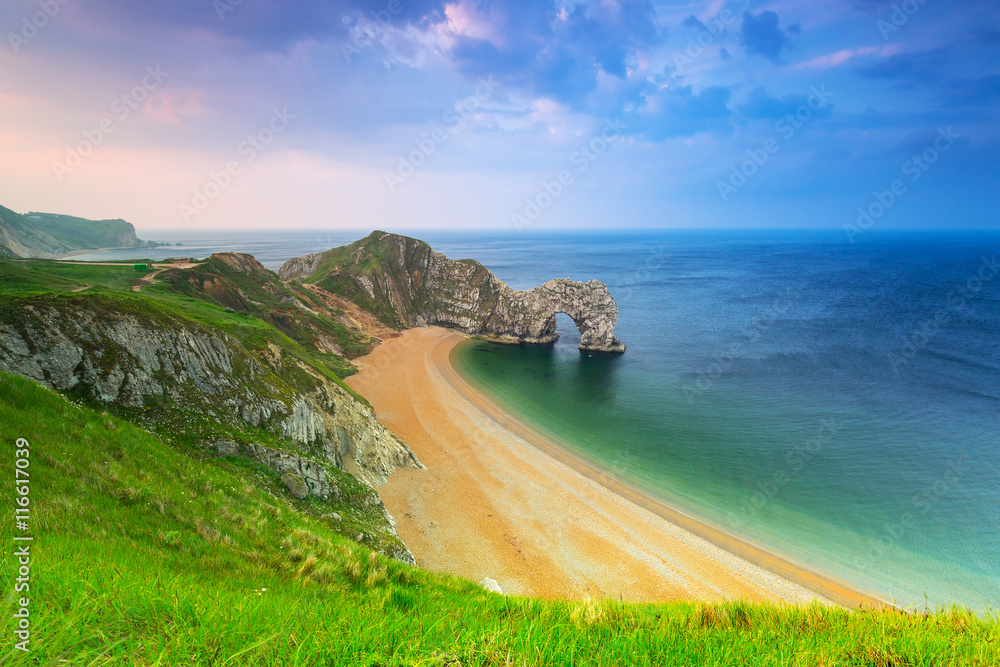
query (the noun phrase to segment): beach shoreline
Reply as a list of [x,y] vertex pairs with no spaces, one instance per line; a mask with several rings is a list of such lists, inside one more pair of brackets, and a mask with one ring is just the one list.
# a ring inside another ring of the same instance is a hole
[[580,599],[614,597],[636,601],[749,599],[806,603],[814,599],[851,608],[890,606],[883,601],[724,532],[656,500],[613,477],[572,453],[566,446],[498,406],[457,372],[451,356],[465,337],[445,328],[431,327],[408,330],[357,361],[361,370],[347,381],[374,405],[378,419],[409,444],[429,470],[397,470],[378,491],[397,524],[397,530],[422,566],[476,580],[489,577],[499,581],[505,592],[548,598]]

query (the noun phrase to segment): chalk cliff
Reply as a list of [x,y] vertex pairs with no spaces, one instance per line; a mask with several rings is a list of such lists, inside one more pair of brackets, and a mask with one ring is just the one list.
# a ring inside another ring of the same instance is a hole
[[482,265],[474,260],[451,260],[418,239],[377,231],[352,245],[289,260],[278,270],[281,279],[312,284],[351,301],[372,314],[389,327],[400,329],[429,324],[451,327],[469,334],[504,343],[550,343],[557,339],[555,314],[564,312],[574,321],[581,334],[580,350],[624,352],[626,346],[613,334],[619,308],[605,285],[598,281],[579,282],[560,278],[526,291],[513,290]]
[[28,299],[9,299],[0,304],[0,370],[29,377],[56,390],[69,392],[89,401],[115,406],[134,418],[174,432],[216,438],[251,429],[270,434],[318,460],[325,461],[373,485],[381,484],[397,466],[422,467],[410,448],[375,421],[373,410],[334,380],[274,346],[262,353],[249,350],[228,335],[145,304],[100,296],[59,297],[50,295]]

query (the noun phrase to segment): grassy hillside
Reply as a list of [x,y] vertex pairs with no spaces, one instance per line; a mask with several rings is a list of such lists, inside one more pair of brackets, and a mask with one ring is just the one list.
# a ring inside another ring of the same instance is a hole
[[71,251],[71,247],[46,233],[19,214],[0,205],[0,245],[4,246],[11,255],[30,257],[61,253]]
[[[22,215],[0,205],[0,246],[4,247],[9,255],[25,257],[38,257],[84,249],[154,246],[138,239],[132,224],[120,219],[108,220],[92,220],[64,215],[34,212]],[[0,257],[5,256],[0,250]]]
[[[316,271],[302,281],[306,283],[314,283],[333,293],[348,299],[373,315],[386,326],[397,330],[405,328],[415,313],[410,289],[399,289],[398,285],[406,285],[411,277],[416,279],[414,287],[419,287],[420,275],[409,276],[431,251],[430,246],[422,241],[375,231],[367,237],[345,246],[332,249],[324,253]],[[355,279],[360,276],[367,279],[374,289],[377,298],[372,297]],[[389,289],[395,298],[388,298],[382,291]]]
[[169,269],[158,274],[154,283],[137,292],[131,289],[139,284],[144,274],[135,272],[130,262],[117,266],[77,264],[44,260],[20,261],[0,261],[0,296],[22,297],[51,293],[103,294],[133,302],[144,302],[230,334],[252,349],[264,350],[270,342],[292,351],[294,356],[319,369],[346,388],[341,379],[357,371],[349,360],[369,352],[374,343],[338,321],[337,314],[324,309],[305,289],[285,287],[275,274],[263,268],[249,272],[240,271],[214,257],[192,269]]
[[350,245],[332,249],[322,253],[314,271],[301,280],[305,283],[313,283],[356,304],[389,328],[400,330],[414,325],[420,312],[446,313],[450,311],[458,318],[468,313],[453,313],[454,304],[449,302],[450,296],[472,284],[484,291],[479,306],[486,312],[492,307],[498,295],[489,291],[490,272],[478,262],[468,259],[456,261],[471,269],[451,285],[439,275],[433,288],[428,288],[427,266],[433,250],[427,243],[414,238],[376,231]]
[[[383,666],[638,665],[1000,665],[1000,624],[963,611],[912,614],[744,604],[631,605],[612,601],[575,603],[541,601],[488,594],[470,582],[422,571],[381,557],[335,533],[320,500],[294,501],[245,461],[201,458],[198,451],[167,445],[150,434],[116,418],[77,406],[23,378],[0,375],[0,432],[6,453],[0,466],[6,479],[13,479],[15,438],[30,441],[32,563],[30,584],[31,652],[25,655],[6,641],[0,645],[0,663],[7,665],[379,665]],[[12,540],[6,538],[1,566],[6,618],[14,611]],[[14,516],[11,485],[0,498],[2,516]]]
[[374,344],[354,329],[347,327],[309,292],[298,285],[286,286],[275,273],[268,270],[248,256],[228,253],[213,256],[193,269],[166,271],[157,278],[163,283],[149,290],[152,295],[181,294],[209,302],[264,320],[289,337],[310,349],[343,376],[353,372],[353,367],[331,358],[341,356],[351,359],[368,353]]
[[51,236],[71,246],[82,249],[91,248],[132,247],[141,243],[136,237],[134,226],[130,223],[120,219],[92,220],[66,215],[32,212],[23,216],[31,223]]

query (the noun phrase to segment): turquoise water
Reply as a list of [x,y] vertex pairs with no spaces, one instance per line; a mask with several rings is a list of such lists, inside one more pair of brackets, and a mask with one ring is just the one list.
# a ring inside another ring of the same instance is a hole
[[555,276],[607,281],[620,306],[618,335],[630,347],[624,356],[588,355],[575,349],[580,337],[568,317],[559,317],[562,340],[550,347],[468,343],[458,351],[458,370],[505,406],[567,442],[591,462],[679,508],[796,561],[904,605],[967,604],[978,611],[1000,607],[1000,454],[998,448],[1000,389],[1000,278],[990,260],[1000,245],[998,234],[923,233],[875,236],[862,244],[847,244],[840,235],[809,233],[675,233],[640,236],[549,237],[452,242],[451,255],[478,258],[518,289]]

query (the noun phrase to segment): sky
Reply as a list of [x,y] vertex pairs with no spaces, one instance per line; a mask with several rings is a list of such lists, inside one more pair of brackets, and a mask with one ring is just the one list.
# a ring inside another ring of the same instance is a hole
[[897,228],[1000,228],[1000,4],[994,0],[651,1],[647,0],[188,0],[4,0],[0,7],[0,204],[21,212],[40,211],[129,220],[139,229],[431,229],[549,231],[590,228],[843,228],[847,234]]

